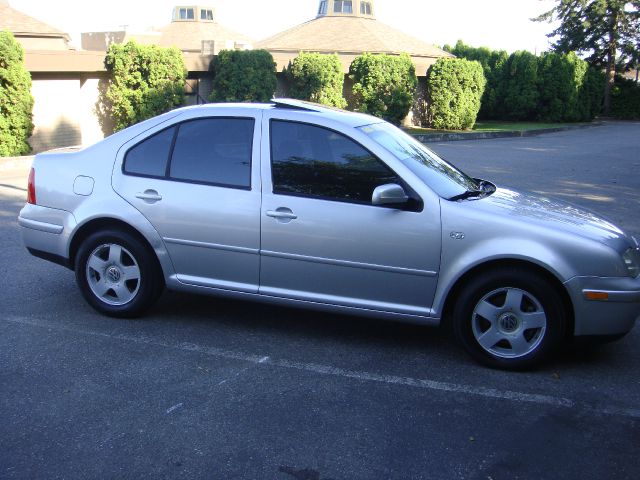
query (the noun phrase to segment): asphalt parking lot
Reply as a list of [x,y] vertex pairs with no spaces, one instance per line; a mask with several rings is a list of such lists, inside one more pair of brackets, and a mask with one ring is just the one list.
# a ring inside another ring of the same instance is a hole
[[[0,479],[171,478],[317,480],[390,479],[638,479],[640,464],[640,326],[620,341],[595,350],[569,349],[540,370],[523,373],[498,372],[476,365],[439,330],[371,320],[165,292],[157,306],[141,320],[119,320],[102,317],[85,304],[75,286],[73,272],[30,256],[22,246],[16,218],[26,195],[24,169],[0,169]],[[526,138],[452,142],[430,146],[468,173],[506,185],[570,201],[598,212],[640,239],[640,123],[615,123],[597,127]]]

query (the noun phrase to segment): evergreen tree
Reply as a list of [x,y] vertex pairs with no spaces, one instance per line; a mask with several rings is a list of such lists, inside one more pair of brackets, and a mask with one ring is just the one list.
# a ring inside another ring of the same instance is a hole
[[31,150],[27,140],[33,131],[32,112],[34,101],[31,95],[31,77],[24,64],[24,52],[21,46],[10,32],[0,32],[0,156],[9,156],[26,154]]
[[604,114],[609,115],[611,111],[611,90],[614,85],[617,61],[637,61],[637,47],[640,42],[640,0],[556,0],[557,4],[549,11],[532,20],[537,21],[560,21],[559,26],[547,36],[555,39],[553,47],[557,52],[568,53],[572,51],[589,54],[588,61],[592,66],[606,69],[606,80],[604,88]]

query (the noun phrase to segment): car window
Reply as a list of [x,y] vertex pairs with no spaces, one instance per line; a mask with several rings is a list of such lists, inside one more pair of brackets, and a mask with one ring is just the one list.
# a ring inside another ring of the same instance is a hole
[[162,131],[146,139],[129,150],[125,156],[124,167],[124,171],[131,174],[156,177],[164,177],[175,130],[175,126]]
[[245,188],[250,188],[251,182],[251,162],[254,126],[254,120],[241,118],[207,118],[185,122],[180,125],[171,159],[170,170],[170,175],[173,179],[226,186]]
[[308,124],[276,120],[271,120],[271,153],[273,185],[273,193],[300,195],[326,199],[370,204],[373,191],[377,186],[392,183],[402,183],[397,175],[371,153],[347,136],[329,129]]

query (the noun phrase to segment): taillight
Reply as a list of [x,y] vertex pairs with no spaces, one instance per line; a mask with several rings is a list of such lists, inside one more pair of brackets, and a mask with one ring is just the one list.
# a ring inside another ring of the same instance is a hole
[[28,186],[27,193],[28,191],[27,199],[27,203],[32,204],[36,204],[35,178],[35,170],[32,166],[28,179]]

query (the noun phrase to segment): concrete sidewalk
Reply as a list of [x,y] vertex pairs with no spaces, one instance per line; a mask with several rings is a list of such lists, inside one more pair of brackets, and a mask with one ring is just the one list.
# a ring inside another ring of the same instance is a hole
[[28,172],[31,166],[34,155],[29,156],[13,157],[0,157],[0,175],[5,175],[11,172],[19,172],[24,171]]

